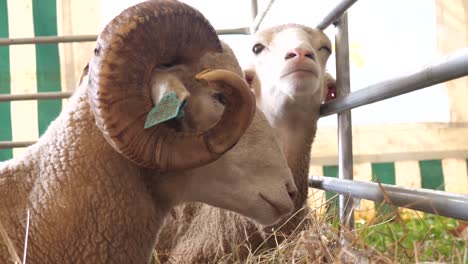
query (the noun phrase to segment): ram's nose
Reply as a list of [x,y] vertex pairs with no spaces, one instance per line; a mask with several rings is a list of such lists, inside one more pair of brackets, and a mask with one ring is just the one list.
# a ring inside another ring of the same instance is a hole
[[296,200],[298,194],[298,190],[294,182],[290,182],[286,184],[286,189],[289,195],[289,196],[293,202]]
[[293,180],[292,179],[287,181],[287,182],[283,187],[281,191],[275,195],[268,198],[267,198],[273,205],[276,209],[278,213],[282,216],[290,214],[293,211],[294,207],[294,202],[297,196],[298,192],[297,188]]

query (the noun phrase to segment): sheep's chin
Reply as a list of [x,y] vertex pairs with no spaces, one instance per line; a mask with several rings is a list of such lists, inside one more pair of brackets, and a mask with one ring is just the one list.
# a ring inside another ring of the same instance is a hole
[[262,200],[258,200],[260,201],[256,201],[256,203],[259,203],[258,208],[251,207],[248,211],[241,213],[242,214],[252,219],[257,223],[261,225],[266,226],[273,225],[277,223],[281,220],[283,215],[279,213],[277,209],[271,204],[266,201]]
[[297,72],[293,72],[283,77],[279,80],[278,87],[282,93],[286,94],[289,98],[298,99],[302,97],[311,97],[321,93],[321,86],[319,81],[316,75],[309,72],[299,71]]
[[241,203],[243,207],[236,210],[241,214],[252,219],[257,223],[261,225],[266,226],[273,225],[279,222],[283,217],[287,215],[292,211],[293,207],[292,200],[286,199],[290,201],[288,203],[282,199],[278,199],[277,195],[273,196],[265,195],[259,193],[255,198],[249,202]]

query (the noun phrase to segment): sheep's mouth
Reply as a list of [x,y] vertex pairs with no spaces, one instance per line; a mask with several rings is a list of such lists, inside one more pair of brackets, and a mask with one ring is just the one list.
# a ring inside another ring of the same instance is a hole
[[281,74],[281,78],[292,75],[293,74],[300,74],[305,76],[312,75],[316,77],[318,77],[318,72],[316,68],[314,67],[293,67],[295,68],[290,68],[284,71],[282,75]]
[[271,206],[274,210],[278,217],[280,217],[286,214],[288,210],[285,210],[279,207],[278,204],[277,204],[273,202],[264,195],[265,194],[259,193],[259,196]]

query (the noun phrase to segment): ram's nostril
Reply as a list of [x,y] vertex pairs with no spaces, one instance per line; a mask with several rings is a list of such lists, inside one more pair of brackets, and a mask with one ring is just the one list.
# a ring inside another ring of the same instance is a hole
[[298,194],[298,192],[296,186],[293,184],[288,184],[290,183],[286,184],[286,186],[288,193],[290,197],[293,201],[295,200]]
[[292,200],[296,200],[295,199],[297,195],[297,192],[295,191],[290,192],[292,191],[288,192],[289,195]]

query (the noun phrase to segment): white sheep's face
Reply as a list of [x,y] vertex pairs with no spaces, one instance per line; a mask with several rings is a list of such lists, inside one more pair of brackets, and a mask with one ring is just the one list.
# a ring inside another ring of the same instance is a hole
[[289,24],[287,25],[275,27],[258,32],[255,36],[252,46],[253,58],[252,63],[252,67],[257,76],[258,80],[253,80],[256,87],[257,98],[260,85],[261,87],[260,95],[264,101],[268,96],[272,97],[276,97],[283,94],[297,103],[300,103],[323,102],[325,93],[323,83],[326,62],[331,52],[331,45],[330,41],[323,32],[300,25]]
[[[236,145],[217,160],[207,165],[190,170],[184,176],[183,182],[184,186],[182,201],[199,201],[221,208],[231,210],[251,218],[265,225],[273,224],[283,216],[290,213],[293,208],[292,198],[296,195],[297,191],[291,173],[284,156],[275,138],[271,127],[261,111],[257,109],[252,122]],[[224,108],[225,101],[222,95],[200,83],[194,82],[192,78],[187,78],[187,72],[194,74],[207,68],[228,70],[242,76],[241,70],[230,48],[224,45],[224,53],[207,54],[195,65],[176,65],[159,69],[153,82],[152,100],[157,102],[162,90],[171,88],[161,84],[161,79],[171,79],[174,87],[181,86],[186,87],[190,95],[187,99],[187,106],[184,118],[178,121],[182,130],[189,131],[204,131],[211,127],[219,120]]]

